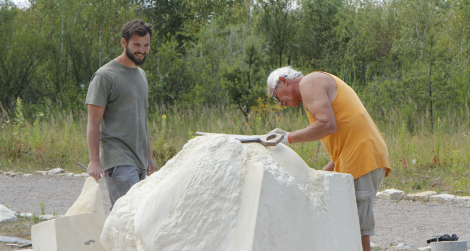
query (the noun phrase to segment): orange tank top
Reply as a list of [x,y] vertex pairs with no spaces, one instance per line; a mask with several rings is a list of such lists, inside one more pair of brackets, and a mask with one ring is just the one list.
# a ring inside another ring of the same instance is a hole
[[[336,83],[337,89],[337,93],[335,98],[331,104],[336,118],[337,126],[337,131],[320,140],[330,154],[335,165],[335,171],[342,173],[349,173],[356,179],[376,169],[386,167],[386,177],[390,171],[390,167],[388,150],[382,134],[370,116],[354,90],[339,78],[326,72],[322,72],[332,77]],[[317,120],[307,111],[308,118],[311,124]]]

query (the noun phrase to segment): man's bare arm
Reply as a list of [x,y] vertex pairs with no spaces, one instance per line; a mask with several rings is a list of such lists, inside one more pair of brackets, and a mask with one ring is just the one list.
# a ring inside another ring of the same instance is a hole
[[150,143],[150,138],[148,126],[147,124],[148,143],[148,165],[146,173],[147,176],[149,176],[156,170],[156,166],[153,160],[152,155]]
[[333,161],[331,161],[321,170],[326,171],[334,171],[335,165]]
[[104,113],[105,108],[104,107],[88,104],[88,112],[87,135],[87,142],[89,150],[89,154],[90,162],[88,166],[88,171],[89,175],[93,177],[98,181],[100,178],[100,173],[105,179],[106,175],[103,167],[100,162],[99,155],[100,131],[100,124],[102,120]]
[[316,121],[307,127],[290,133],[289,140],[293,143],[316,141],[336,132],[337,127],[336,120],[331,103],[336,95],[336,85],[333,78],[323,73],[312,73],[303,78],[299,86],[300,91],[304,105],[310,113],[316,120]]

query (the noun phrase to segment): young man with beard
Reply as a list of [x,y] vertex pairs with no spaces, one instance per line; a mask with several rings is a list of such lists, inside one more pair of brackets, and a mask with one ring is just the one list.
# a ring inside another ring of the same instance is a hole
[[88,145],[90,162],[88,166],[88,173],[98,181],[101,175],[106,181],[112,206],[122,196],[126,194],[130,187],[155,171],[156,167],[152,159],[149,138],[147,118],[148,98],[148,87],[146,73],[137,66],[143,64],[149,52],[152,33],[151,25],[138,19],[125,24],[122,29],[122,45],[124,49],[122,54],[99,69],[92,77],[87,94],[86,103],[88,107],[87,141]]

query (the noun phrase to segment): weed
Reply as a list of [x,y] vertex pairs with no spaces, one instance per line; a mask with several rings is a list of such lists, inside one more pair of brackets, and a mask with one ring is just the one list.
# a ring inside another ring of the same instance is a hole
[[41,215],[45,215],[45,209],[43,201],[42,203],[41,201],[40,206]]

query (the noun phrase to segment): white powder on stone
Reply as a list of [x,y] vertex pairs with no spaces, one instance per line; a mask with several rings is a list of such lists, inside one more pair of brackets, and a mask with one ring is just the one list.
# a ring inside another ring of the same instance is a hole
[[[101,237],[102,244],[108,250],[170,251],[177,250],[231,250],[235,251],[246,250],[361,250],[360,239],[352,176],[318,171],[309,168],[293,150],[281,144],[275,147],[264,147],[258,143],[243,144],[233,138],[217,135],[194,138],[186,144],[181,151],[160,170],[132,187],[127,194],[118,200],[106,222]],[[339,235],[346,244],[333,241],[333,237]]]

